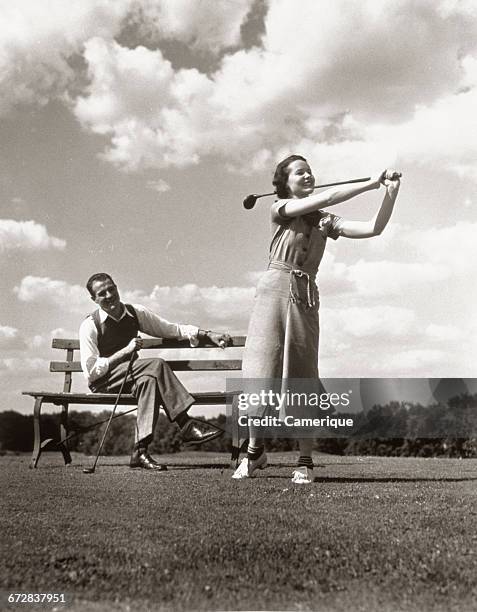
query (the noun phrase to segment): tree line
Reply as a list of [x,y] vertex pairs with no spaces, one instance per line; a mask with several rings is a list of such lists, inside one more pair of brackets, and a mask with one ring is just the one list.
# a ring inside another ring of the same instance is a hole
[[[444,457],[477,457],[477,396],[465,393],[452,398],[445,403],[436,403],[428,406],[395,402],[384,405],[376,405],[368,411],[339,417],[352,417],[355,424],[352,435],[338,439],[332,432],[324,432],[315,442],[315,450],[340,455],[359,455]],[[33,416],[21,414],[15,411],[0,412],[0,453],[11,452],[31,452],[33,445]],[[99,413],[72,410],[69,414],[69,431],[79,433],[68,442],[70,450],[87,454],[95,454],[105,426],[90,428],[92,423],[108,419],[110,412],[106,410]],[[105,455],[124,455],[130,452],[134,443],[135,416],[131,414],[113,420],[103,450]],[[180,452],[182,444],[179,428],[161,412],[150,449],[154,453],[159,454]],[[42,417],[42,438],[58,438],[60,415],[45,413]],[[199,447],[199,449],[214,452],[231,452],[231,437],[225,435]],[[275,438],[266,440],[267,451],[286,451],[296,449],[296,440]],[[212,419],[202,419],[227,430],[227,420],[224,414]]]

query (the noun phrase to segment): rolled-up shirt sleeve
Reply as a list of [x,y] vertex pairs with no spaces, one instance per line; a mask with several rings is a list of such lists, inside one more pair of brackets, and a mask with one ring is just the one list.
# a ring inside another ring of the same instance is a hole
[[163,318],[141,305],[133,304],[135,310],[137,315],[140,331],[154,337],[165,338],[175,338],[181,340],[185,339],[189,341],[192,346],[196,346],[199,328],[193,325],[185,324],[172,323]]
[[80,327],[79,334],[81,361],[84,376],[89,384],[105,375],[109,369],[109,360],[105,357],[100,357],[97,342],[97,332],[96,327],[91,317],[87,317],[82,323]]
[[284,214],[284,206],[290,201],[287,199],[280,199],[275,201],[272,205],[270,210],[271,214],[271,219],[272,223],[281,224],[285,222],[288,223],[292,220]]
[[325,231],[327,237],[336,240],[342,233],[342,229],[343,219],[337,215],[330,213],[326,212],[320,220],[319,225],[320,228]]
[[329,212],[329,216],[331,219],[330,226],[328,230],[328,236],[334,240],[335,240],[342,235],[342,229],[343,219],[340,217]]

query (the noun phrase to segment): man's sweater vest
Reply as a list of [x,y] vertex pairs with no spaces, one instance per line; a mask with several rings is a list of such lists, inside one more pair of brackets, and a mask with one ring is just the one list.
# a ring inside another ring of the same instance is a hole
[[117,321],[108,316],[102,323],[99,316],[99,310],[94,311],[91,315],[96,328],[98,337],[97,339],[99,354],[102,357],[109,357],[126,346],[132,339],[138,335],[139,329],[139,325],[135,309],[130,305],[124,305],[133,316],[127,314]]

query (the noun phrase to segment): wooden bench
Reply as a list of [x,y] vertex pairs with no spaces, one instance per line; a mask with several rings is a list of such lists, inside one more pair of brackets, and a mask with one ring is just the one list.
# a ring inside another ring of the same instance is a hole
[[[44,391],[25,391],[21,394],[34,397],[34,446],[31,459],[30,468],[36,468],[42,451],[47,449],[58,448],[62,453],[66,465],[72,462],[67,442],[60,442],[68,437],[68,409],[71,404],[88,405],[114,405],[117,394],[103,393],[76,393],[71,391],[73,373],[82,371],[81,362],[74,360],[74,353],[79,350],[79,339],[57,339],[52,340],[52,348],[66,350],[66,361],[50,361],[50,372],[64,373],[63,390],[58,392]],[[164,339],[144,339],[143,349],[186,349],[192,352],[198,349],[214,349],[223,353],[224,357],[206,360],[194,358],[173,360],[163,357],[174,371],[234,371],[241,370],[242,363],[241,359],[231,359],[226,356],[232,347],[243,347],[245,343],[245,336],[233,336],[230,345],[222,350],[207,341],[196,348],[191,347],[187,341]],[[222,391],[214,392],[191,392],[196,401],[195,405],[229,405],[228,414],[231,418],[232,450],[231,467],[237,466],[240,450],[245,439],[239,439],[237,419],[238,409],[235,394]],[[43,404],[52,404],[61,407],[59,436],[57,440],[50,438],[41,440],[41,411]],[[120,405],[136,405],[136,401],[132,394],[122,394]]]

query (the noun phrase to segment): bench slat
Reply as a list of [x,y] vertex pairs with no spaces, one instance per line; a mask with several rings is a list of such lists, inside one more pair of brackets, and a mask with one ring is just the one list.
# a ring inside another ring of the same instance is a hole
[[[241,360],[166,360],[173,371],[212,371],[241,370]],[[52,361],[50,364],[50,372],[83,372],[80,361],[66,362],[68,361]]]
[[[52,403],[58,405],[65,403],[78,404],[103,404],[114,405],[118,394],[102,393],[64,393],[29,391],[25,391],[21,394],[36,397],[42,397],[46,403]],[[234,393],[220,392],[198,392],[190,394],[195,398],[197,405],[222,405],[233,400]],[[132,394],[122,394],[120,402],[121,405],[134,405],[137,403]]]
[[[190,347],[188,340],[165,339],[157,338],[144,338],[143,343],[143,348],[147,349],[160,348],[186,348],[190,349],[196,347]],[[52,341],[52,348],[63,349],[68,349],[79,350],[79,339],[70,339],[54,338]],[[232,336],[232,343],[228,347],[244,347],[246,336]],[[214,344],[208,342],[201,344],[200,348],[216,348],[218,347]]]

